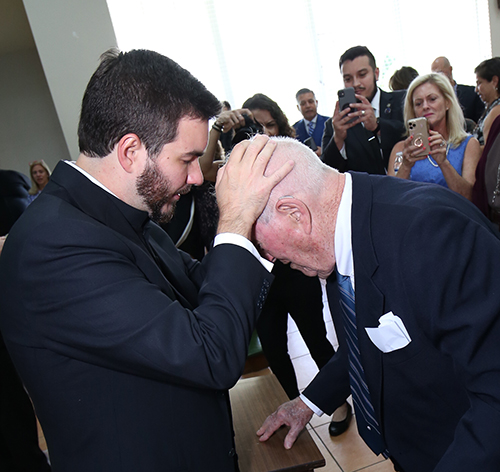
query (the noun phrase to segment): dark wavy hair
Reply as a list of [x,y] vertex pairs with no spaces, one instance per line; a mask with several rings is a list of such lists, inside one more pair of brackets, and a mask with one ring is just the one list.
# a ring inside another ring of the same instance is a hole
[[241,108],[246,108],[252,110],[260,109],[269,111],[272,117],[277,123],[279,132],[279,136],[295,138],[295,130],[289,123],[288,119],[277,103],[262,93],[258,93],[246,100]]
[[353,60],[361,56],[367,56],[369,60],[369,64],[374,71],[376,68],[376,63],[375,58],[368,48],[365,46],[355,46],[345,51],[340,58],[339,63],[339,69],[341,69],[344,62],[349,60]]
[[500,57],[495,57],[483,61],[475,68],[474,72],[483,79],[487,80],[490,83],[494,76],[500,77]]
[[133,50],[125,53],[112,49],[102,54],[100,64],[88,83],[82,103],[78,133],[80,152],[89,157],[103,157],[109,154],[123,136],[129,133],[135,133],[146,147],[149,157],[155,157],[160,153],[164,145],[176,139],[179,121],[184,117],[207,120],[219,113],[221,106],[219,100],[205,88],[203,84],[172,60],[156,52],[145,50]]

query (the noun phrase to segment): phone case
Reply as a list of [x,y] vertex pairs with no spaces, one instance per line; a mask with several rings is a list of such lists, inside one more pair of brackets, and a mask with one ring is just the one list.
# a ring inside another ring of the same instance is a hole
[[356,103],[357,101],[355,94],[354,88],[350,87],[346,88],[338,91],[339,105],[339,111],[342,111],[349,106],[350,103]]
[[428,123],[426,118],[422,117],[408,120],[408,125],[409,133],[413,136],[412,145],[419,147],[425,147],[426,149],[422,151],[417,154],[418,157],[425,156],[429,154],[429,140]]

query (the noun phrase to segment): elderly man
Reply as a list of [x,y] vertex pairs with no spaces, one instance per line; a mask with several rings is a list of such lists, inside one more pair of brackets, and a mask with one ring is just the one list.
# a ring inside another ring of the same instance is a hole
[[453,69],[448,58],[441,56],[434,60],[431,66],[432,72],[443,73],[448,79],[453,87],[463,111],[465,117],[477,123],[479,119],[485,110],[485,106],[476,91],[474,86],[459,84],[453,79]]
[[339,341],[339,351],[298,398],[283,405],[269,417],[257,433],[264,442],[282,424],[291,426],[284,447],[290,448],[298,434],[314,413],[332,412],[352,391],[358,429],[363,439],[374,452],[391,458],[398,469],[406,472],[475,470],[485,472],[498,471],[500,426],[500,301],[496,274],[500,262],[500,242],[498,234],[470,202],[441,187],[358,173],[342,174],[322,164],[309,149],[297,142],[277,139],[278,145],[268,167],[269,172],[291,157],[295,161],[295,168],[273,191],[265,210],[255,224],[254,238],[262,254],[270,260],[279,259],[308,275],[326,279],[329,302]]
[[[273,278],[253,253],[259,256],[249,239],[255,218],[261,213],[272,187],[291,169],[290,164],[270,179],[262,175],[274,145],[264,137],[238,147],[222,177],[230,176],[238,191],[228,193],[227,178],[219,182],[220,223],[214,249],[201,265],[176,248],[166,233],[155,222],[169,221],[181,194],[203,181],[198,159],[207,145],[208,119],[219,111],[220,103],[201,83],[175,62],[152,51],[137,50],[125,53],[107,52],[88,84],[83,100],[79,128],[80,154],[76,162],[60,162],[43,192],[17,222],[10,233],[0,260],[1,330],[13,360],[30,395],[43,428],[54,470],[77,472],[93,470],[115,472],[212,471],[236,471],[237,467],[227,389],[237,383],[246,359],[248,343]],[[236,176],[242,175],[247,188]]]
[[313,142],[317,147],[314,152],[319,156],[322,154],[321,147],[322,138],[324,130],[325,123],[329,117],[318,114],[317,110],[318,102],[313,91],[307,88],[301,88],[296,94],[297,107],[304,118],[296,122],[293,126],[296,132],[296,138],[301,142],[307,144],[309,139],[309,147],[313,148]]
[[400,141],[405,131],[403,120],[403,109],[404,91],[386,92],[377,87],[379,72],[373,55],[366,46],[356,46],[345,51],[340,58],[339,65],[345,87],[353,87],[358,101],[341,111],[337,102],[333,117],[326,122],[322,143],[322,160],[329,165],[343,172],[351,170],[385,175],[391,151],[396,142]]

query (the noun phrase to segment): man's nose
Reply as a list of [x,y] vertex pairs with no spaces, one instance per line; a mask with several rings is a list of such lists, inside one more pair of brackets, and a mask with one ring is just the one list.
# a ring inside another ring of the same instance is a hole
[[204,180],[199,161],[200,160],[196,159],[190,164],[187,182],[187,184],[200,186],[199,185],[203,184]]

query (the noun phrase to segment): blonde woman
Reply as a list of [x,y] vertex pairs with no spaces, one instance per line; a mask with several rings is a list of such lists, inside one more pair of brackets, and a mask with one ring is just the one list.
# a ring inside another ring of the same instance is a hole
[[46,185],[49,181],[51,173],[50,169],[43,159],[30,162],[30,174],[32,185],[29,191],[29,200],[30,204],[34,199],[36,199]]
[[419,156],[423,148],[412,145],[412,136],[396,144],[390,155],[388,174],[402,178],[418,181],[435,183],[447,187],[471,200],[472,187],[475,181],[475,171],[481,152],[478,140],[465,132],[464,116],[449,80],[442,74],[432,73],[415,78],[409,86],[405,101],[404,116],[408,135],[408,120],[413,118],[426,117],[429,127],[429,142],[424,144],[424,148],[428,153],[424,156]]

